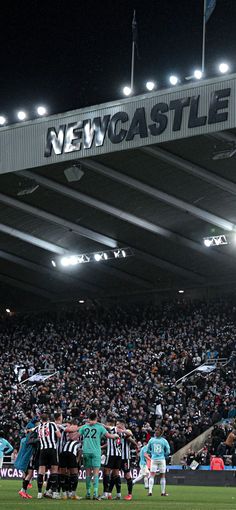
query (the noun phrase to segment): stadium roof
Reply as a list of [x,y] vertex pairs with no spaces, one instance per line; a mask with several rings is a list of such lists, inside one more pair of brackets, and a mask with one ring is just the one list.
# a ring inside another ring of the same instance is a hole
[[[236,281],[236,243],[233,236],[236,231],[236,181],[235,168],[236,146],[235,97],[236,75],[145,95],[99,106],[2,128],[0,132],[0,268],[1,306],[18,310],[39,308],[52,303],[82,299],[100,299],[149,293],[230,285]],[[117,247],[130,247],[134,253],[132,257],[63,268],[58,262],[61,255],[88,253]],[[203,243],[203,237],[226,233],[229,245],[207,248]],[[57,268],[52,266],[51,259],[57,261]]]

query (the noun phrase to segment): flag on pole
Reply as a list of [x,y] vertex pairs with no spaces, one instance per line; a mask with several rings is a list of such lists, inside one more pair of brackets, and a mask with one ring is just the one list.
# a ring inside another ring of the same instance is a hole
[[216,6],[216,0],[206,0],[205,18],[205,23],[207,23],[214,10]]
[[132,24],[132,41],[135,48],[136,48],[137,56],[139,56],[138,47],[138,31],[136,19],[136,12],[134,9]]

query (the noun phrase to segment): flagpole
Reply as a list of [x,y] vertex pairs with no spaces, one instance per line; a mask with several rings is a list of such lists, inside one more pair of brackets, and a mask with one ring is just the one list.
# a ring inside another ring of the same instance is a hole
[[204,4],[203,21],[203,31],[202,48],[202,66],[201,71],[202,69],[202,73],[204,76],[205,68],[205,50],[206,32],[206,0],[204,0]]
[[131,68],[131,78],[130,83],[131,93],[133,93],[134,87],[134,73],[135,55],[135,45],[137,48],[137,29],[136,16],[136,12],[134,9],[133,13],[132,28],[132,49]]
[[132,52],[131,69],[131,79],[130,83],[131,93],[133,93],[134,79],[134,65],[135,49],[135,43],[136,42],[132,41]]

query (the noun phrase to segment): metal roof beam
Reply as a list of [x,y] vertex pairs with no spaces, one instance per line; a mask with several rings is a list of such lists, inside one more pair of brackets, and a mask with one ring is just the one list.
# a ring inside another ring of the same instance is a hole
[[22,211],[38,217],[47,221],[54,223],[72,231],[79,235],[90,239],[100,244],[113,248],[117,248],[117,241],[109,237],[96,232],[90,229],[81,226],[75,223],[38,208],[38,207],[33,206],[2,193],[0,193],[0,202],[12,207],[19,209]]
[[[71,255],[72,251],[61,247],[30,235],[20,231],[12,228],[0,223],[0,231],[17,238],[23,240],[23,241],[41,248],[57,255]],[[103,267],[97,265],[96,270],[106,271],[108,273],[121,279],[124,279],[130,283],[131,283],[131,277],[137,284],[141,285],[145,284],[147,286],[151,284],[143,279],[136,276],[132,276],[125,272],[117,268],[105,266]],[[80,279],[84,289],[90,290],[90,291],[94,292],[95,284],[93,286],[86,282]],[[61,277],[65,276],[65,277],[69,278],[69,276],[59,272],[56,274],[61,274]],[[104,287],[96,286],[98,288],[104,289]],[[34,263],[28,262],[32,265]],[[16,264],[18,262],[15,260]],[[33,270],[36,269],[32,267]]]
[[11,227],[7,225],[0,223],[0,232],[4,233],[11,236],[19,239],[27,243],[29,243],[42,249],[62,256],[71,253],[70,251],[54,244],[44,240],[36,237],[32,235]]
[[236,184],[198,165],[182,158],[167,151],[160,148],[147,147],[140,150],[148,155],[163,161],[168,164],[170,164],[183,171],[215,186],[233,195],[236,195]]
[[34,294],[39,295],[49,300],[54,300],[56,296],[43,289],[31,284],[22,281],[4,274],[0,274],[0,281],[9,285],[13,287],[17,287],[26,291]]
[[[2,250],[0,250],[0,258],[4,259],[26,268],[27,269],[43,274],[49,277],[54,279],[63,281],[64,284],[70,285],[75,282],[75,278],[56,269],[54,270],[48,267],[46,267],[13,254]],[[83,280],[79,279],[79,285],[82,291],[86,290],[94,293],[97,287],[96,285],[91,285]]]
[[[126,185],[172,206],[185,212],[187,212],[196,217],[202,220],[219,227],[225,230],[232,231],[236,226],[231,222],[214,214],[204,210],[169,194],[159,190],[138,180],[128,176],[94,161],[89,160],[83,163],[84,166],[116,181]],[[73,197],[73,191],[76,198],[79,199],[79,195],[81,196],[81,200],[85,200],[86,195],[84,195],[69,188],[68,194]],[[39,180],[37,174],[30,172],[31,177],[40,183],[41,175]],[[55,183],[55,190],[61,188],[65,188],[62,185]],[[27,172],[20,172],[22,175],[27,176]],[[42,177],[44,181],[46,178]],[[41,181],[42,185],[43,181]]]
[[[64,194],[75,200],[80,201],[82,200],[86,204],[113,215],[128,222],[157,234],[168,238],[187,247],[198,251],[207,256],[210,256],[215,259],[225,261],[225,255],[218,252],[210,253],[200,244],[183,237],[168,230],[141,219],[141,220],[135,216],[127,213],[93,198],[79,192],[33,172],[23,171],[25,172],[20,172],[23,176],[32,178],[42,185],[49,188],[54,191]],[[204,279],[204,276],[198,274],[190,270],[186,270],[172,263],[146,253],[131,246],[133,248],[141,254],[142,252],[142,258],[150,261],[150,256],[152,259],[152,263],[157,266],[167,269],[173,273],[182,274],[182,276],[196,280]],[[107,176],[110,176],[114,179],[120,180],[127,177],[120,173],[91,160],[87,160],[85,165],[94,170]],[[134,179],[128,178],[136,183],[140,183]]]
[[[50,180],[35,173],[30,171],[28,172],[20,172],[20,174],[32,178],[46,187],[49,187],[72,198],[77,201],[85,203],[90,206],[98,209],[104,212],[114,216],[135,226],[165,238],[171,241],[201,253],[205,255],[209,255],[204,246],[181,235],[173,232],[167,229],[142,218],[127,212],[84,194],[83,194],[63,185],[59,185],[54,181]],[[106,170],[108,176],[110,169],[99,164],[93,161],[88,163],[86,162],[85,167],[96,169],[100,172],[101,165]],[[214,252],[214,256],[211,252],[211,257],[215,256],[220,259],[222,254]],[[117,179],[120,179],[121,175],[117,175]],[[119,172],[112,171],[113,175]],[[2,194],[0,194],[0,202],[2,199]],[[13,201],[18,202],[17,200],[13,199]]]
[[147,253],[145,253],[137,249],[135,251],[138,257],[143,260],[153,265],[166,270],[170,272],[175,273],[184,278],[186,278],[192,280],[196,280],[203,283],[206,281],[206,277],[203,276],[199,274],[176,265],[160,258]]
[[[23,240],[23,241],[41,248],[57,255],[71,255],[71,251],[33,236],[7,226],[0,223],[0,231],[17,238]],[[135,252],[138,254],[139,258],[151,263],[155,266],[166,269],[171,272],[179,274],[184,277],[193,280],[204,280],[206,279],[202,276],[189,270],[187,270],[172,263],[159,258],[142,251],[135,248]],[[124,275],[125,279],[130,282],[131,278],[139,280],[140,284],[141,279],[134,276],[131,276],[126,273],[119,270],[119,269],[112,267],[112,272],[120,278]],[[101,266],[97,266],[98,271]]]

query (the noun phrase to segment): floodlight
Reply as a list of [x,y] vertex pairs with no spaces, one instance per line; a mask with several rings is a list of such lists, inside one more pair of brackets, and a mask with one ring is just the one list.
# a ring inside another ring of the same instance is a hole
[[122,255],[125,259],[126,256],[126,254],[125,250],[121,250]]
[[85,301],[81,299],[81,300],[78,301],[80,302],[78,303],[83,304]]
[[26,112],[22,111],[19,111],[17,114],[18,119],[22,121],[26,119]]
[[43,116],[47,114],[47,111],[45,107],[43,106],[38,106],[37,109],[37,113],[39,116]]
[[222,234],[214,236],[204,238],[204,245],[207,247],[213,246],[218,246],[227,245],[228,243],[228,239],[226,235],[225,234]]
[[55,267],[56,267],[56,262],[53,260],[51,260],[52,266]]
[[70,258],[68,257],[62,257],[61,262],[61,264],[65,267],[69,266],[70,264]]
[[183,294],[184,292],[184,290],[180,290],[182,289],[178,290],[179,295],[180,294]]
[[176,85],[179,81],[178,77],[174,75],[172,75],[169,77],[169,81],[171,85]]
[[101,255],[99,253],[95,253],[97,254],[94,254],[94,258],[96,261],[100,261],[101,259]]
[[156,84],[152,81],[148,81],[147,80],[146,85],[147,90],[152,91],[154,89],[155,85]]
[[219,71],[223,74],[227,73],[229,70],[229,65],[227,63],[221,62],[223,63],[220,63],[219,67]]
[[0,116],[0,124],[1,126],[5,124],[6,122],[6,118],[4,116]]
[[203,77],[203,73],[202,71],[197,69],[197,70],[194,71],[194,77],[199,80]]
[[6,312],[9,313],[11,313],[11,310],[8,308],[6,308]]
[[77,256],[73,255],[72,257],[71,255],[69,261],[70,265],[76,265],[78,263],[78,259]]
[[123,93],[125,96],[129,96],[130,95],[132,91],[130,87],[129,86],[125,86],[123,89]]

